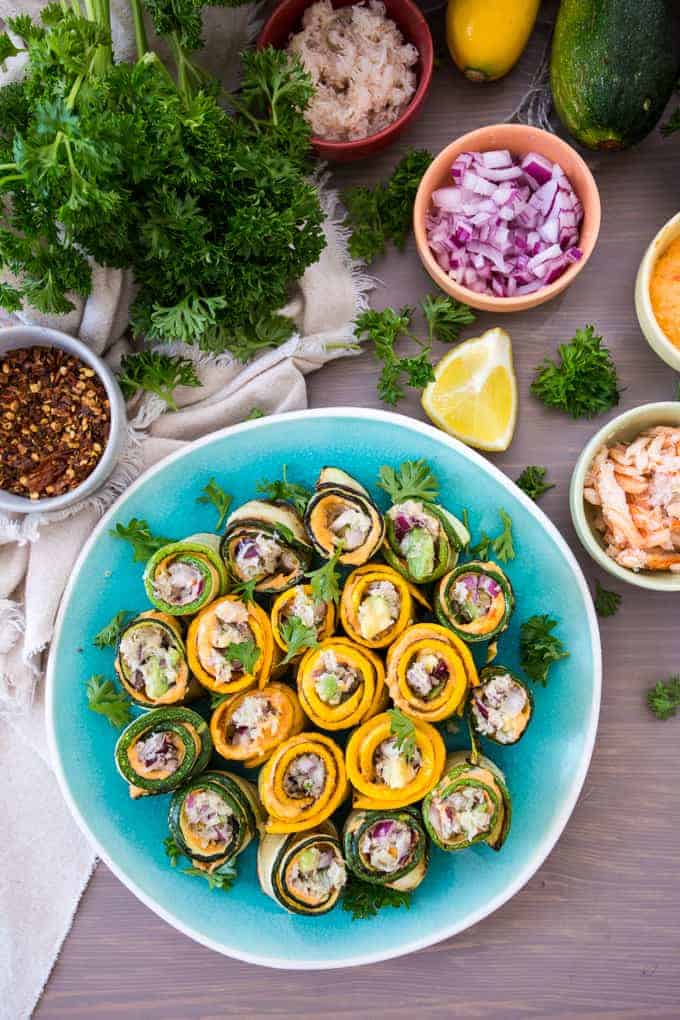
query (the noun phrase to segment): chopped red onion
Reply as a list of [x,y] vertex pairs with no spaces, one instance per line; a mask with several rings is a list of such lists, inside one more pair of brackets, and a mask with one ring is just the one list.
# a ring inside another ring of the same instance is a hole
[[385,820],[375,824],[371,831],[371,836],[374,838],[382,838],[389,834],[394,827],[394,822],[391,820]]

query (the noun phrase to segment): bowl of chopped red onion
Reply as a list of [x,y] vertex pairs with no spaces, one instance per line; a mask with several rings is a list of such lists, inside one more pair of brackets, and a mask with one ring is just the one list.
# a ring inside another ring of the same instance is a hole
[[548,132],[518,124],[500,124],[477,129],[452,142],[433,161],[420,183],[414,206],[414,228],[418,252],[427,272],[443,291],[477,309],[507,312],[521,311],[546,302],[567,288],[585,265],[594,248],[600,228],[601,208],[597,186],[587,164],[569,144]]

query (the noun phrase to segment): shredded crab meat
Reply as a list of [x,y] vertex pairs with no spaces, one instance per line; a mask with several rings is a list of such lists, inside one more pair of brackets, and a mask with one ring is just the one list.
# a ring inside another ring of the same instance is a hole
[[401,552],[406,553],[408,546],[408,535],[415,529],[425,530],[435,541],[439,536],[441,528],[439,520],[433,515],[427,512],[421,502],[413,500],[407,500],[402,503],[396,504],[388,510],[388,515],[393,522],[395,536]]
[[130,684],[136,691],[145,691],[148,683],[159,677],[167,690],[177,683],[181,656],[164,629],[150,622],[142,626],[135,626],[128,629],[121,640],[119,654],[127,668]]
[[404,867],[412,853],[417,837],[413,829],[400,820],[385,819],[377,822],[363,833],[359,843],[359,851],[372,871],[389,874]]
[[330,895],[341,890],[346,882],[346,871],[344,862],[335,849],[329,843],[309,847],[300,853],[295,860],[290,875],[290,886],[306,900],[318,903],[324,903]]
[[493,814],[493,807],[481,788],[474,786],[462,786],[444,799],[433,797],[430,806],[430,819],[433,826],[443,840],[447,841],[456,836],[462,836],[467,842],[480,834],[490,831]]
[[518,735],[518,724],[524,712],[527,702],[527,692],[508,674],[494,677],[475,690],[471,707],[477,728],[480,733],[494,737],[501,743],[509,743],[514,741]]
[[330,531],[341,540],[346,551],[352,551],[360,547],[366,540],[371,528],[371,521],[369,515],[354,507],[345,507],[333,520],[330,524]]
[[152,584],[155,597],[168,605],[181,606],[190,604],[200,597],[205,587],[205,580],[197,565],[179,560],[174,560],[155,575]]
[[283,546],[279,540],[260,532],[255,535],[242,538],[236,545],[234,559],[234,566],[240,578],[245,581],[272,576],[280,570],[287,573],[294,569],[297,561],[292,551]]
[[377,0],[371,0],[335,10],[330,0],[318,0],[303,13],[302,31],[292,36],[288,46],[288,53],[297,56],[311,76],[316,89],[305,115],[315,135],[324,139],[344,141],[362,138],[377,133],[395,121],[407,107],[415,92],[417,82],[415,70],[419,57],[417,48],[405,41],[398,27],[385,13],[385,5]]
[[286,605],[285,614],[287,618],[297,617],[305,627],[319,627],[323,623],[326,611],[326,604],[322,602],[315,602],[304,590],[301,585],[293,589],[295,595]]
[[408,667],[406,675],[407,684],[414,694],[425,700],[431,697],[439,691],[448,678],[449,671],[445,661],[435,654],[428,652],[421,652]]
[[401,749],[395,737],[389,737],[381,742],[375,750],[373,762],[375,780],[393,789],[403,788],[415,779],[422,765],[422,756],[418,747],[416,747],[414,753],[407,757]]
[[598,510],[593,517],[594,526],[602,535],[607,554],[619,564],[633,570],[668,570],[680,573],[680,427],[658,426],[644,431],[630,443],[618,443],[598,450],[588,471],[584,485],[584,500]]
[[135,751],[143,772],[162,771],[169,775],[175,772],[179,766],[180,760],[179,750],[171,734],[164,731],[149,732],[135,743]]
[[283,784],[285,792],[288,796],[297,799],[310,797],[315,800],[321,795],[326,781],[326,767],[320,756],[311,752],[300,755],[294,759],[287,768],[283,778]]
[[314,684],[316,692],[320,699],[330,706],[336,706],[340,704],[355,691],[360,682],[360,677],[357,671],[345,663],[339,661],[334,651],[326,650],[321,653],[320,660],[320,665],[314,672]]
[[234,838],[235,821],[231,808],[218,794],[211,790],[197,790],[188,794],[184,801],[183,810],[184,819],[194,838],[202,849],[207,849],[214,844],[230,844]]
[[249,744],[257,740],[266,733],[274,736],[279,730],[279,717],[273,705],[267,697],[259,694],[249,694],[244,699],[239,707],[231,716],[229,739],[232,744],[236,746]]

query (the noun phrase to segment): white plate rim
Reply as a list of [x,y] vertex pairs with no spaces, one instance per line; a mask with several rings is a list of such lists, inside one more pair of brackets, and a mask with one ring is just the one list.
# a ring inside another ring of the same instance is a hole
[[[145,905],[174,928],[195,941],[223,955],[245,962],[274,969],[305,970],[326,970],[371,964],[413,953],[458,934],[492,914],[521,890],[542,865],[562,834],[578,800],[592,758],[599,716],[602,681],[602,660],[599,627],[590,592],[581,568],[567,543],[551,520],[498,468],[466,445],[429,425],[401,414],[375,409],[341,406],[303,410],[268,416],[226,427],[188,443],[142,473],[101,518],[78,556],[63,594],[55,623],[46,672],[46,722],[48,749],[58,783],[67,805],[78,826],[112,873]],[[589,636],[594,652],[594,694],[586,734],[586,750],[561,810],[544,838],[532,852],[525,867],[506,888],[482,907],[455,923],[398,947],[350,956],[345,960],[332,959],[311,961],[258,955],[207,937],[180,921],[148,895],[118,867],[99,843],[71,796],[63,770],[54,727],[55,670],[53,649],[58,645],[66,607],[91,547],[130,494],[168,465],[189,455],[196,449],[227,436],[290,421],[314,418],[339,418],[348,416],[403,427],[437,440],[488,472],[518,499],[551,537],[563,553],[585,598]]]

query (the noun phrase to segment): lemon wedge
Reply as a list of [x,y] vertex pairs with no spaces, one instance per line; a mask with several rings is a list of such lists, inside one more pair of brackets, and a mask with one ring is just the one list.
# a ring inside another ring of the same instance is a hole
[[422,406],[433,423],[446,432],[470,446],[487,451],[502,451],[507,449],[513,437],[517,415],[517,388],[513,365],[511,338],[503,329],[497,327],[464,342],[442,358],[434,369],[435,379],[427,385],[422,394]]

